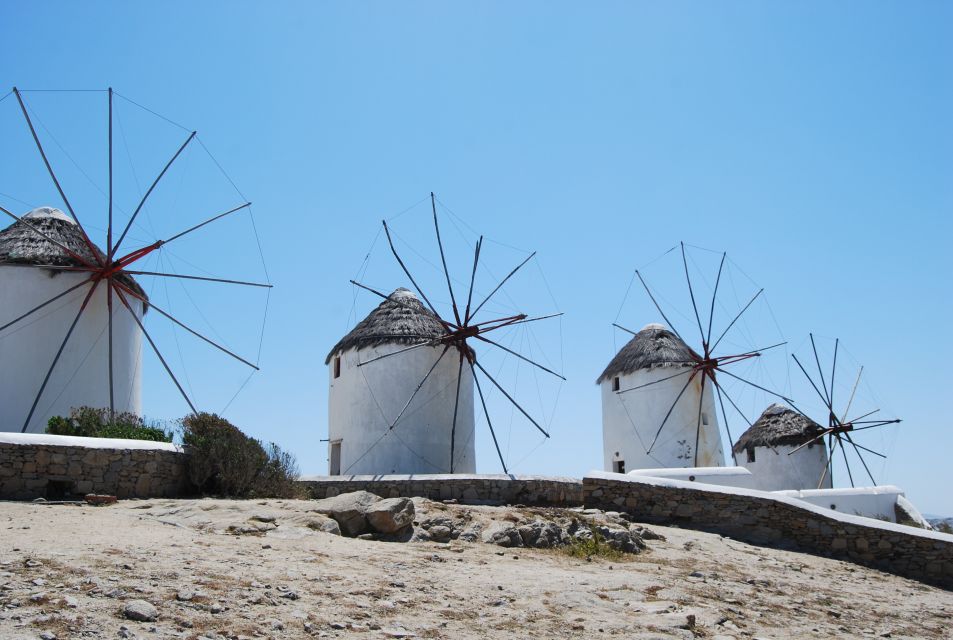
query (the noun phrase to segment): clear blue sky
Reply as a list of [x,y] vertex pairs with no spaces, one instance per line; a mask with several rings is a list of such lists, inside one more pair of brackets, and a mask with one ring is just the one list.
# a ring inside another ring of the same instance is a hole
[[[843,338],[891,411],[905,419],[891,446],[884,480],[902,486],[923,511],[952,514],[949,403],[953,349],[950,341],[953,187],[953,6],[939,2],[504,3],[141,3],[5,2],[0,9],[0,85],[33,88],[113,88],[198,132],[254,206],[274,292],[259,373],[227,414],[249,432],[293,450],[307,474],[325,470],[327,372],[323,357],[347,327],[353,296],[347,281],[358,269],[383,219],[434,192],[471,226],[501,242],[539,251],[540,263],[563,312],[565,375],[551,440],[533,453],[518,472],[577,475],[601,465],[600,400],[594,381],[621,341],[611,328],[633,270],[682,240],[725,251],[769,292],[772,308],[794,348],[811,332]],[[186,409],[148,368],[145,412],[158,417],[182,416]],[[214,241],[203,250],[226,272],[254,259]],[[52,189],[38,181],[24,200],[56,203]],[[639,326],[655,320],[644,306],[624,321]],[[479,468],[496,471],[492,453],[481,444]],[[178,144],[182,133],[170,127],[156,148]],[[371,300],[360,299],[358,313],[369,311]],[[57,102],[42,107],[55,119]],[[18,194],[4,179],[0,192]]]

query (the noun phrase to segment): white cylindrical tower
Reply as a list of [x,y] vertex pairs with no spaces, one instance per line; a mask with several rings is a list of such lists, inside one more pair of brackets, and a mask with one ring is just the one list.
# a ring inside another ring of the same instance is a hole
[[475,473],[474,412],[473,379],[469,364],[464,360],[457,396],[458,376],[462,354],[453,346],[444,353],[444,345],[427,344],[447,333],[440,322],[410,291],[402,288],[394,292],[363,320],[332,349],[326,361],[329,367],[329,475]]
[[[59,298],[0,332],[0,431],[44,432],[51,416],[69,416],[71,409],[83,406],[107,409],[110,405],[108,358],[108,313],[106,284],[100,283],[72,332],[38,401],[29,424],[25,423],[46,376],[92,284],[86,284]],[[0,326],[5,325],[89,278],[90,273],[48,269],[42,266],[70,267],[84,264],[63,247],[91,262],[95,260],[77,225],[59,210],[43,206],[32,211],[0,233]],[[113,390],[116,411],[141,412],[141,331],[127,309],[113,297]],[[145,293],[131,277],[120,274],[117,279],[144,297]],[[140,320],[144,312],[142,303],[126,295]]]
[[823,438],[806,446],[801,446],[816,437],[823,429],[818,424],[809,418],[783,405],[771,404],[748,430],[740,436],[733,449],[738,465],[747,468],[754,478],[756,488],[768,491],[824,489],[832,487],[830,474],[824,472],[827,465],[827,448]]
[[597,381],[602,390],[604,463],[605,470],[619,473],[642,468],[723,466],[724,458],[711,384],[699,374],[692,377],[693,366],[698,356],[676,335],[660,324],[649,324],[627,343],[612,360]]

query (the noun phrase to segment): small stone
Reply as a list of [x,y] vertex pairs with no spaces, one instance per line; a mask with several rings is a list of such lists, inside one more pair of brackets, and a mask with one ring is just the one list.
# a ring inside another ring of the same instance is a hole
[[279,597],[291,600],[298,600],[299,596],[296,592],[292,591],[288,591],[284,593]]
[[215,603],[211,605],[209,609],[210,613],[215,614],[221,613],[223,611],[223,607],[219,604]]
[[440,543],[450,540],[452,535],[452,530],[448,527],[440,525],[432,526],[428,531],[433,541]]
[[44,631],[39,636],[41,640],[57,640],[56,634],[50,631]]
[[156,620],[158,616],[158,612],[155,606],[144,600],[133,600],[126,603],[123,612],[124,616],[129,619],[144,622],[152,622]]
[[382,634],[388,637],[395,638],[411,638],[416,637],[416,634],[412,632],[405,629],[399,628],[388,628],[380,630]]
[[33,585],[38,586],[42,586],[46,584],[46,580],[42,578],[37,578],[31,581]]
[[47,594],[44,592],[39,592],[33,594],[29,596],[30,601],[36,603],[45,601],[47,598]]
[[329,626],[333,629],[338,630],[342,630],[347,628],[347,625],[339,622],[332,622]]
[[256,514],[251,516],[250,520],[258,521],[265,523],[272,523],[276,522],[276,516],[271,514]]
[[63,599],[63,603],[65,607],[72,608],[77,608],[79,603],[75,597],[67,595]]
[[195,596],[194,592],[184,589],[177,592],[176,596],[176,600],[181,601],[187,602],[192,600]]

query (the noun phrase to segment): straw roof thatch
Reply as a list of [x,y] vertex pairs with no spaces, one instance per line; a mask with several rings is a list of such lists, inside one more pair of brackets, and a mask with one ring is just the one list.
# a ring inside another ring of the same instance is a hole
[[[85,241],[78,225],[61,211],[50,207],[40,207],[21,217],[23,221],[17,221],[0,232],[0,264],[17,264],[63,266],[85,266],[78,259],[68,253],[64,249],[36,231],[39,231],[67,247],[74,253],[93,264],[97,264],[97,257],[105,260],[105,253],[96,247],[96,258]],[[131,276],[121,273],[116,279],[143,297],[147,299],[145,292]]]
[[743,433],[733,447],[733,452],[738,453],[749,447],[760,447],[765,446],[774,447],[784,445],[798,446],[805,443],[822,431],[822,427],[809,418],[783,405],[775,403],[769,406],[748,430]]
[[660,367],[686,367],[694,365],[697,354],[672,332],[659,324],[649,324],[640,331],[617,353],[597,380],[597,385],[611,377],[628,374],[638,370]]
[[410,345],[424,343],[447,333],[444,327],[433,313],[422,304],[412,292],[404,288],[398,288],[331,349],[324,364],[328,364],[333,356],[346,350],[367,348],[387,344],[401,344]]

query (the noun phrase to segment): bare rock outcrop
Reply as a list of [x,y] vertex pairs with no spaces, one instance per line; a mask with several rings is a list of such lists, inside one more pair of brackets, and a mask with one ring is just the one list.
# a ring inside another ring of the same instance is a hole
[[316,501],[313,510],[320,514],[326,515],[334,519],[338,524],[342,533],[347,536],[354,537],[368,532],[370,525],[366,515],[369,508],[373,505],[381,501],[381,497],[366,491],[358,491],[339,495],[334,497]]
[[370,525],[378,532],[384,534],[395,534],[405,529],[413,524],[415,513],[414,502],[408,498],[387,498],[370,505],[366,510],[366,517]]

